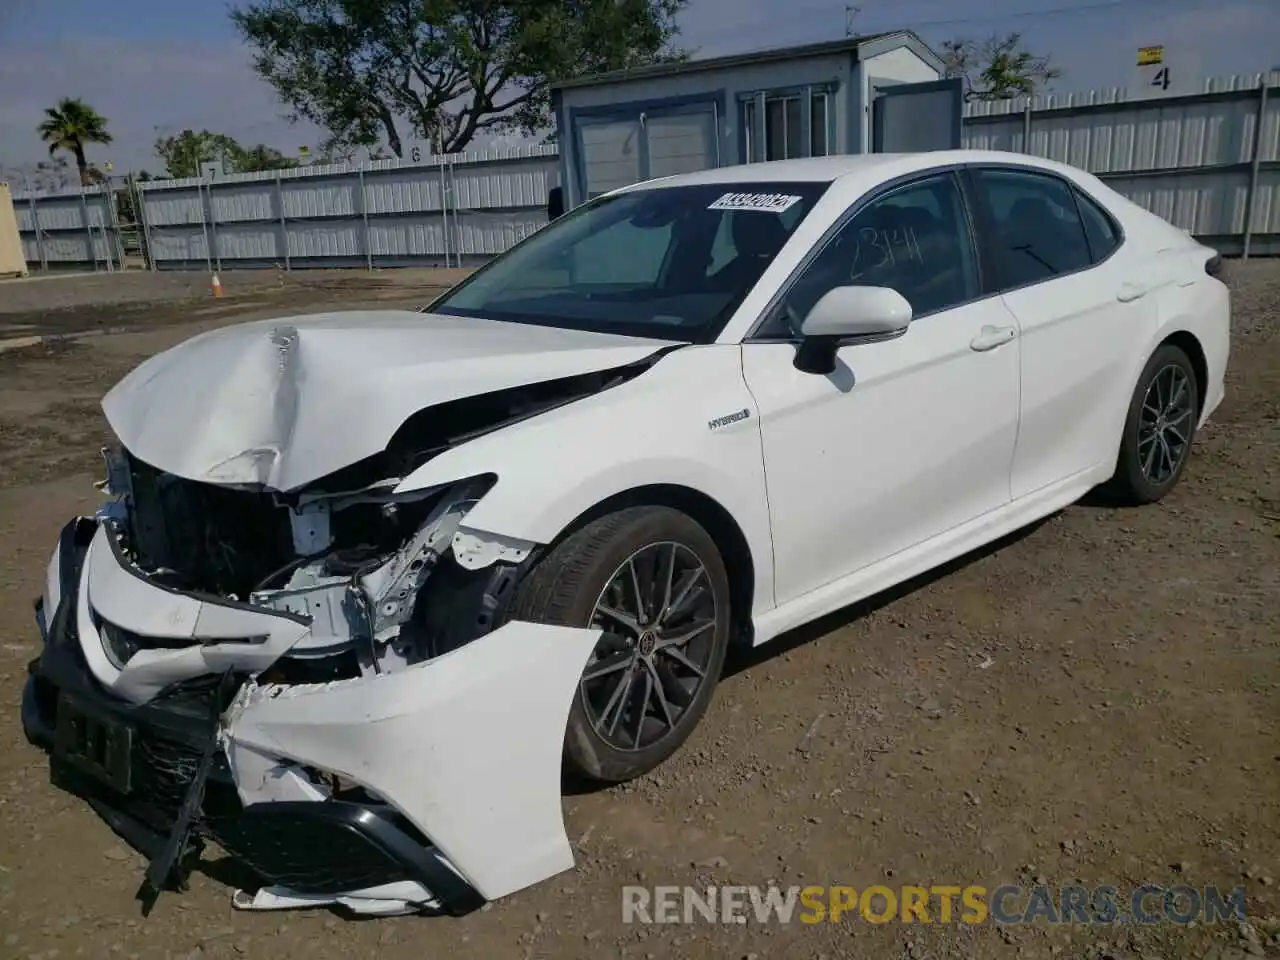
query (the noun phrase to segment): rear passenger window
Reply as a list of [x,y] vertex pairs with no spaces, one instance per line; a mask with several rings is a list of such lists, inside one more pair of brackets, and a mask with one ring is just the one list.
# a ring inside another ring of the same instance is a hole
[[975,174],[979,188],[985,194],[995,225],[995,253],[1002,289],[1008,289],[1051,279],[1093,265],[1089,245],[1071,188],[1066,183],[1052,176],[1005,170],[977,170]]
[[1112,219],[1100,207],[1097,203],[1077,189],[1075,194],[1091,254],[1092,262],[1096,264],[1104,260],[1116,249],[1120,241],[1119,233]]

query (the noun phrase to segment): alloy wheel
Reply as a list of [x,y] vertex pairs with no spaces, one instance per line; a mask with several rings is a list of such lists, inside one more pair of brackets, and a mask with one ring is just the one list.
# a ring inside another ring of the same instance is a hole
[[618,751],[640,751],[652,746],[675,732],[707,676],[713,654],[719,610],[706,566],[694,551],[682,544],[668,541],[648,545],[634,552],[612,574],[594,606],[590,625],[605,631],[580,680],[583,704],[594,732]]
[[1149,383],[1143,399],[1138,426],[1138,458],[1141,471],[1147,481],[1158,486],[1168,482],[1177,472],[1188,451],[1192,425],[1192,393],[1187,373],[1180,365],[1169,364],[1159,370]]

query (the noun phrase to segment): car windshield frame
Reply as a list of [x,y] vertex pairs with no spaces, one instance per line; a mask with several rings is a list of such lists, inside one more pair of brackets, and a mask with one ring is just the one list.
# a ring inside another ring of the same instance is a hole
[[[685,343],[713,343],[772,261],[830,188],[833,180],[740,180],[645,186],[595,198],[547,224],[477,270],[421,310],[427,313]],[[669,232],[665,243],[655,232],[653,244],[631,256],[627,232],[640,238],[646,230]],[[582,273],[634,270],[635,280],[581,280]],[[762,228],[741,231],[755,250],[741,250],[733,217]],[[614,244],[614,256],[584,258],[582,248],[595,240],[597,249]],[[550,277],[563,273],[563,283],[551,278],[543,288],[527,276],[541,271]],[[608,230],[624,230],[621,240],[600,241]],[[650,317],[625,316],[638,311],[654,310]],[[659,261],[656,272],[649,280],[644,273]],[[717,255],[731,258],[717,266]]]

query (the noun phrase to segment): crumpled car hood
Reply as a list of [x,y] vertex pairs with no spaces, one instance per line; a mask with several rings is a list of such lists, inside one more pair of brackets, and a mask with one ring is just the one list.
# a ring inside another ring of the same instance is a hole
[[346,311],[248,323],[206,332],[145,361],[104,396],[103,411],[120,442],[140,459],[154,467],[188,479],[221,484],[258,484],[281,491],[293,490],[384,449],[399,426],[414,413],[440,403],[517,386],[600,371],[636,362],[671,344],[665,341],[406,311]]

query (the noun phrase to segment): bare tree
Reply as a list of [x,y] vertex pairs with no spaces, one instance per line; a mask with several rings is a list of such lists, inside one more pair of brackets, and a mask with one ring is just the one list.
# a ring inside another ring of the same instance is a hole
[[68,189],[76,180],[66,157],[58,156],[46,161],[0,166],[0,180],[6,180],[15,186],[20,185],[27,190],[44,193],[55,193]]
[[1021,33],[1013,32],[1002,36],[995,33],[983,40],[961,38],[945,41],[941,48],[947,76],[963,78],[966,100],[988,101],[1035,95],[1048,83],[1062,75],[1062,71],[1052,63],[1049,55],[1035,55],[1024,48]]

